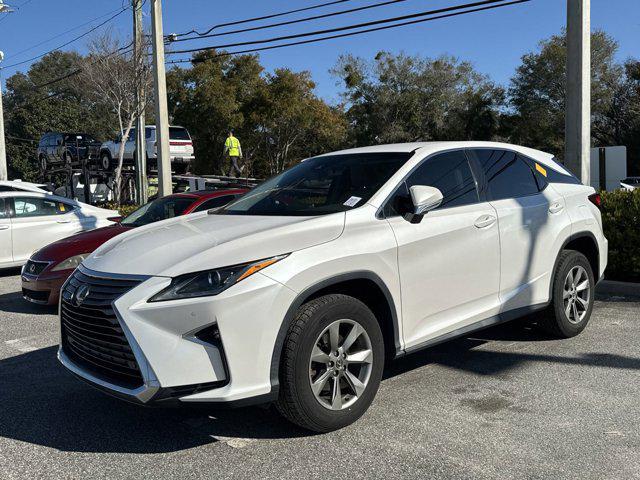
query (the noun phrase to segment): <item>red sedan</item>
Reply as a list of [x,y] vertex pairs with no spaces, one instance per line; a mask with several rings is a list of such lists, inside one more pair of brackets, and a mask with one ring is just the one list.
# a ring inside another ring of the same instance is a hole
[[23,298],[34,303],[52,305],[58,303],[59,293],[64,282],[83,259],[108,240],[133,228],[173,217],[220,207],[245,193],[248,189],[228,189],[224,190],[200,191],[175,194],[154,200],[136,210],[116,224],[75,235],[55,242],[35,252],[24,266],[21,273]]

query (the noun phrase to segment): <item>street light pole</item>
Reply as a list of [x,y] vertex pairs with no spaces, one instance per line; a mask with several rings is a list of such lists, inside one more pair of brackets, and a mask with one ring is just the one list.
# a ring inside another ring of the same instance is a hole
[[164,44],[162,20],[162,7],[161,0],[151,0],[154,78],[155,94],[156,131],[158,176],[158,197],[172,194],[171,164],[169,150],[169,129],[165,65]]
[[144,60],[144,39],[142,19],[142,0],[132,0],[134,25],[133,29],[134,43],[134,62],[138,76],[136,96],[136,103],[139,109],[136,121],[136,154],[137,204],[142,205],[147,202],[147,182],[146,169],[147,171],[145,136],[146,131],[145,120],[146,95],[144,78],[145,74],[141,67],[147,63]]
[[565,127],[565,164],[570,171],[580,178],[583,184],[590,185],[590,179],[591,108],[590,110],[591,90],[590,64],[591,60],[590,45],[591,41],[590,30],[590,0],[567,0],[567,31],[566,35],[567,51],[566,114]]

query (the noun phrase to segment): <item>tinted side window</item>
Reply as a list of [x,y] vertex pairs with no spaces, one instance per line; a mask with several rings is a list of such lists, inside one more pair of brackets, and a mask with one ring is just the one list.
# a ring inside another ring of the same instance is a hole
[[4,198],[0,198],[0,219],[5,218],[8,216],[6,210],[6,206]]
[[491,200],[498,200],[508,198],[515,198],[538,193],[539,189],[531,167],[521,158],[513,152],[502,150],[479,149],[472,152],[479,162],[486,176],[488,187],[488,198]]
[[236,195],[226,195],[210,199],[204,202],[194,209],[193,212],[199,212],[215,208],[221,207],[229,203],[237,197]]
[[438,155],[427,160],[418,167],[407,179],[400,184],[385,205],[383,211],[384,217],[391,217],[405,214],[413,209],[409,188],[414,185],[423,185],[434,186],[441,190],[444,198],[439,208],[445,208],[475,203],[479,201],[475,180],[464,152],[456,151]]
[[437,155],[423,162],[407,179],[407,187],[409,188],[414,185],[424,185],[436,187],[442,192],[444,198],[440,208],[447,208],[479,202],[475,181],[467,159],[463,151],[454,151]]
[[60,208],[61,202],[41,198],[21,197],[16,197],[14,200],[15,217],[19,218],[26,217],[56,215],[60,213]]

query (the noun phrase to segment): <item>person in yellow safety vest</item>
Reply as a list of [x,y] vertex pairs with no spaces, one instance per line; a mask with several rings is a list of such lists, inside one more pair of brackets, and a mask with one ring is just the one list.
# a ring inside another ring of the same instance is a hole
[[[239,161],[242,157],[242,151],[240,141],[233,135],[233,131],[229,131],[227,138],[224,145],[224,153],[229,159],[229,163],[228,176],[232,176],[235,169],[236,175],[234,176],[241,176],[243,168],[239,166]],[[227,170],[224,165],[222,172],[223,176],[227,174]]]

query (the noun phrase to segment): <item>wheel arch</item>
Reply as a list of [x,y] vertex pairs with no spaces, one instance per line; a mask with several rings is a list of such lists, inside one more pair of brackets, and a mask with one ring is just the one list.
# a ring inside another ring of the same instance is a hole
[[354,297],[361,301],[371,309],[380,324],[385,344],[385,354],[387,358],[393,358],[400,349],[400,337],[396,306],[393,298],[388,288],[382,279],[376,274],[370,271],[358,271],[339,275],[325,279],[307,288],[296,297],[288,309],[278,332],[272,355],[270,371],[271,393],[276,396],[279,388],[279,370],[282,352],[287,333],[297,310],[305,303],[317,297],[331,293],[340,293]]
[[[565,250],[574,250],[584,254],[591,266],[595,281],[598,282],[600,277],[599,264],[600,254],[597,240],[593,233],[589,231],[581,231],[573,234],[566,239],[557,253],[551,279],[555,278],[561,252]],[[552,299],[553,287],[553,282],[550,282],[549,293],[549,299]]]

